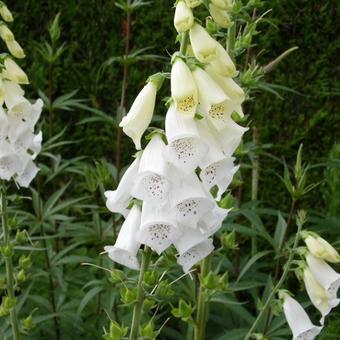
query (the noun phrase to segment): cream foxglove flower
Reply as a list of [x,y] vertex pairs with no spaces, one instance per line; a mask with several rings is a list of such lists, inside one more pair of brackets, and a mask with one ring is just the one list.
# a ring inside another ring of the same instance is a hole
[[137,157],[126,171],[120,181],[119,185],[115,191],[108,191],[104,192],[106,199],[106,207],[112,212],[122,214],[125,218],[129,211],[127,208],[132,197],[131,190],[133,186],[138,173],[139,164],[141,158]]
[[119,126],[123,128],[124,133],[130,137],[133,141],[137,150],[141,149],[141,138],[143,134],[148,127],[152,119],[154,111],[156,97],[157,91],[157,87],[155,83],[151,81],[149,81],[137,96],[128,113],[122,120],[119,125]]
[[202,138],[208,146],[209,150],[204,158],[200,161],[199,165],[201,169],[200,177],[205,188],[209,191],[215,184],[218,188],[216,199],[218,202],[221,198],[221,197],[231,182],[234,175],[238,170],[240,166],[234,166],[234,157],[226,156],[212,133],[207,123],[202,118],[197,124],[199,132]]
[[190,41],[193,52],[195,56],[199,61],[203,63],[207,63],[211,62],[217,58],[217,47],[218,47],[217,43],[202,26],[197,23],[194,23],[190,30]]
[[336,272],[333,268],[324,261],[316,257],[309,253],[306,257],[307,263],[310,270],[316,279],[324,289],[326,289],[330,296],[334,301],[339,303],[340,301],[337,297],[337,292],[340,286],[340,274]]
[[15,57],[19,59],[25,58],[25,54],[24,51],[20,45],[16,40],[8,40],[6,41],[5,42],[7,47],[10,53]]
[[184,253],[179,256],[177,260],[177,263],[182,266],[182,268],[185,273],[189,272],[192,267],[197,263],[202,260],[206,257],[214,250],[213,241],[212,239],[207,239],[189,249]]
[[171,95],[175,103],[175,106],[178,112],[189,118],[194,117],[198,103],[198,97],[197,88],[192,75],[190,68],[186,64],[181,58],[176,58],[172,66],[171,73]]
[[186,4],[191,8],[194,8],[202,4],[203,0],[185,0]]
[[2,76],[18,84],[29,84],[29,82],[28,78],[26,74],[12,59],[8,58],[6,58],[4,62],[5,68],[6,69],[2,72]]
[[313,340],[321,331],[323,327],[319,327],[314,325],[311,321],[308,315],[300,304],[294,299],[287,294],[284,294],[283,297],[284,301],[283,308],[286,319],[293,334],[293,340]]
[[[16,106],[19,106],[23,105],[27,106],[30,104],[28,100],[24,97],[25,91],[16,83],[17,82],[4,80],[2,83],[2,85],[4,93],[4,101],[6,106],[9,111],[15,109]],[[25,108],[27,112],[27,108],[25,107]],[[18,111],[20,111],[20,107],[19,109]]]
[[13,34],[11,30],[10,30],[6,24],[0,22],[0,36],[3,41],[13,41],[15,39]]
[[185,118],[175,109],[174,105],[171,105],[166,115],[165,126],[166,135],[168,142],[166,153],[168,161],[174,165],[178,169],[186,174],[193,171],[198,166],[199,162],[204,156],[209,148],[203,142],[198,132],[195,121],[193,119]]
[[315,237],[312,235],[308,234],[304,239],[304,243],[305,242],[310,253],[316,257],[332,263],[339,263],[340,261],[340,256],[339,254],[334,247],[321,237]]
[[181,233],[175,222],[169,213],[169,209],[167,208],[160,209],[157,207],[148,204],[144,201],[143,205],[141,223],[141,227],[137,235],[137,240],[141,243],[147,245],[153,249],[159,254],[165,250],[176,240],[180,237]]
[[185,32],[190,29],[194,22],[194,19],[192,11],[187,5],[184,0],[180,0],[177,4],[176,6],[174,18],[174,25],[177,31],[177,32],[181,33]]
[[303,278],[306,290],[309,297],[314,306],[319,310],[322,315],[320,322],[323,325],[326,316],[330,313],[331,309],[335,307],[338,303],[338,301],[333,300],[327,290],[323,287],[321,285],[314,276],[311,271],[309,267],[305,267],[303,274]]
[[232,9],[233,5],[233,0],[211,0],[210,2],[214,5],[222,9],[228,10]]
[[13,18],[12,14],[5,4],[1,1],[0,4],[0,15],[3,19],[4,21],[8,22],[12,22],[13,20]]
[[236,77],[238,74],[238,72],[235,65],[227,52],[223,47],[223,46],[216,41],[215,42],[216,56],[217,57],[210,61],[210,65],[216,73],[217,73],[225,77]]
[[222,226],[223,221],[224,221],[231,209],[227,209],[221,208],[216,204],[213,210],[211,210],[203,216],[202,217],[200,221],[199,220],[198,225],[201,231],[204,235],[205,237],[209,237],[218,231]]
[[170,187],[170,183],[168,179],[168,163],[165,158],[165,152],[166,146],[164,143],[160,134],[155,133],[143,152],[141,158],[137,177],[134,185],[132,189],[132,194],[133,196],[150,204],[159,205],[163,205],[167,203]]
[[173,179],[174,184],[171,196],[171,203],[170,205],[177,222],[184,227],[196,228],[197,224],[201,217],[214,207],[215,202],[209,192],[206,191],[195,173],[192,173],[188,175]]
[[114,246],[105,246],[104,249],[108,254],[111,260],[129,268],[135,270],[139,270],[139,263],[137,257],[138,249],[140,248],[140,244],[135,238],[136,234],[140,228],[141,220],[141,209],[136,205],[134,205],[128,213],[126,219],[123,224],[117,238],[116,242]]
[[211,3],[209,6],[209,11],[213,19],[219,26],[223,28],[227,28],[233,25],[233,23],[230,18],[226,10],[220,8]]

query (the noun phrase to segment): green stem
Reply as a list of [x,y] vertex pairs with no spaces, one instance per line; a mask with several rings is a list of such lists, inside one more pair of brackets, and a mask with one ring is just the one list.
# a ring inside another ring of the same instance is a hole
[[[197,304],[198,304],[197,309],[194,339],[197,340],[204,340],[205,338],[206,323],[207,319],[208,305],[208,291],[200,284],[198,295]],[[211,266],[211,254],[202,261],[201,268],[201,278],[205,277],[209,273]]]
[[262,318],[265,314],[272,301],[272,300],[284,282],[289,272],[294,256],[295,250],[298,244],[299,239],[302,226],[302,224],[298,224],[298,229],[295,238],[294,243],[289,256],[288,260],[286,264],[282,275],[280,279],[271,292],[263,308],[245,337],[244,340],[249,340]]
[[[1,190],[1,206],[2,224],[4,243],[4,248],[9,249],[11,245],[10,242],[10,232],[8,224],[7,207],[7,201],[6,194],[4,186]],[[11,301],[15,302],[14,285],[14,278],[12,258],[12,254],[7,254],[3,257],[5,257],[6,272],[7,288],[7,294]],[[16,311],[16,306],[14,302],[14,306],[10,310],[10,316],[12,329],[13,339],[15,340],[19,340],[20,336],[17,316]]]
[[151,250],[149,247],[145,247],[145,248],[143,252],[142,262],[140,270],[137,288],[138,289],[137,296],[137,301],[134,307],[130,333],[129,340],[137,340],[138,335],[138,331],[140,324],[142,316],[143,303],[144,299],[144,292],[142,284],[144,279],[144,275],[149,265],[151,257]]
[[182,33],[180,45],[180,52],[182,55],[186,55],[187,51],[187,49],[189,41],[189,35],[188,31],[183,33]]
[[236,35],[236,24],[234,21],[234,24],[228,29],[227,42],[227,51],[231,58],[232,58],[233,50],[235,45]]

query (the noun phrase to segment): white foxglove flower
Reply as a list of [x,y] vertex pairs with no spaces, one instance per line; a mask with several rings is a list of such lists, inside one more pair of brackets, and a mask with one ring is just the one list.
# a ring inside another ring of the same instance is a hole
[[180,237],[181,233],[175,222],[169,213],[169,209],[167,208],[160,209],[157,207],[148,204],[144,201],[143,205],[141,223],[141,227],[137,235],[137,240],[141,243],[147,245],[154,250],[159,254],[168,248],[174,241]]
[[23,170],[23,166],[22,162],[20,158],[14,151],[11,145],[6,141],[2,141],[0,144],[0,179],[9,181],[13,175],[14,176],[17,173],[21,172]]
[[326,289],[330,296],[330,298],[334,300],[334,302],[338,301],[339,304],[340,300],[337,297],[337,292],[340,286],[340,274],[336,272],[333,268],[324,261],[316,257],[309,253],[306,257],[307,263],[310,270],[316,279],[321,285],[322,287]]
[[156,133],[149,142],[142,154],[137,177],[132,190],[132,195],[137,198],[151,204],[158,205],[164,205],[167,201],[170,188],[170,183],[167,177],[168,167],[168,163],[165,158],[165,152],[166,146],[160,134]]
[[39,169],[34,163],[31,158],[32,157],[28,157],[28,160],[27,160],[25,165],[23,171],[19,172],[18,176],[15,177],[15,181],[19,184],[19,186],[27,188],[35,177],[39,171]]
[[31,156],[33,160],[35,159],[40,152],[42,148],[42,139],[43,141],[42,131],[39,132],[39,133],[34,136],[32,143],[29,148],[30,151],[32,151],[32,156]]
[[177,32],[181,33],[185,32],[190,29],[194,22],[194,19],[192,11],[187,5],[184,0],[180,0],[177,4],[176,6],[174,18],[174,25],[177,31]]
[[180,178],[174,179],[175,184],[171,194],[171,207],[177,222],[185,227],[196,228],[197,224],[201,217],[214,207],[215,202],[209,192],[206,191],[195,173],[192,173],[184,177],[182,175]]
[[20,45],[16,40],[8,40],[6,41],[5,42],[7,47],[11,54],[15,57],[19,59],[25,58],[25,54],[24,51]]
[[238,170],[240,166],[234,166],[234,158],[229,156],[225,156],[218,142],[211,132],[211,131],[208,125],[203,119],[197,122],[198,129],[201,136],[204,141],[208,145],[209,149],[205,157],[200,161],[199,165],[201,169],[200,177],[205,188],[209,191],[215,184],[218,188],[216,199],[218,202],[221,198],[221,197],[231,182],[234,175]]
[[216,6],[222,9],[229,10],[233,7],[233,0],[211,0],[211,3]]
[[222,45],[215,41],[216,57],[212,60],[210,61],[210,65],[216,73],[217,73],[225,77],[236,77],[238,74],[238,70],[237,72],[236,67],[233,62],[229,55]]
[[137,157],[126,171],[120,181],[119,185],[115,191],[108,191],[104,192],[106,199],[106,207],[112,212],[122,214],[125,218],[129,211],[127,208],[132,197],[131,190],[133,186],[138,173],[139,164],[141,158]]
[[137,96],[128,113],[122,120],[119,125],[119,126],[123,128],[124,133],[130,137],[133,141],[137,150],[141,149],[141,138],[143,134],[148,127],[152,119],[154,111],[156,97],[157,91],[157,87],[155,83],[151,81],[149,81]]
[[165,126],[166,135],[168,142],[166,154],[168,161],[172,163],[177,168],[183,172],[186,173],[192,172],[198,165],[200,160],[204,157],[208,149],[207,145],[203,143],[198,132],[195,121],[192,119],[186,119],[177,111],[172,104],[166,115]]
[[223,28],[227,28],[234,24],[233,23],[230,18],[226,10],[220,8],[211,3],[209,6],[209,11],[213,19],[219,26]]
[[208,237],[205,237],[202,232],[198,229],[187,228],[185,227],[181,229],[182,233],[181,237],[174,241],[174,245],[180,256],[195,246],[199,244],[208,239]]
[[213,210],[211,210],[203,216],[202,217],[201,219],[198,223],[198,225],[202,233],[203,233],[205,237],[209,237],[219,230],[222,226],[223,221],[224,221],[231,209],[227,209],[221,208],[216,204]]
[[11,110],[18,106],[25,104],[28,106],[29,102],[24,96],[24,92],[23,90],[16,82],[12,81],[3,81],[2,86],[3,86],[4,94],[4,98],[5,104],[8,110]]
[[339,254],[334,247],[321,237],[315,237],[311,235],[308,235],[304,240],[310,253],[316,257],[332,263],[339,263],[340,261],[340,256]]
[[7,79],[12,81],[18,84],[29,84],[29,81],[27,76],[25,72],[10,58],[6,58],[4,62],[5,68],[6,69],[2,72],[2,76]]
[[217,58],[217,47],[218,47],[217,43],[202,26],[195,22],[190,31],[190,41],[193,52],[195,56],[199,61],[203,63],[207,63],[211,62]]
[[327,290],[323,287],[321,285],[314,276],[311,271],[309,267],[305,267],[303,275],[303,278],[306,290],[309,297],[314,306],[319,310],[322,316],[319,322],[323,325],[326,316],[330,313],[331,309],[335,307],[338,303],[338,301],[331,299],[331,297]]
[[189,118],[194,117],[198,103],[198,97],[197,88],[190,69],[186,64],[181,58],[176,58],[172,66],[171,73],[171,95],[175,103],[175,106],[178,112]]
[[138,249],[140,248],[140,244],[135,238],[136,234],[140,228],[141,220],[141,209],[136,205],[134,205],[128,213],[126,219],[123,224],[118,235],[116,242],[114,246],[105,246],[104,249],[108,254],[111,260],[129,268],[135,270],[139,270],[139,263],[137,257]]
[[1,22],[0,23],[0,36],[3,41],[13,41],[15,39],[13,34],[11,30],[9,29],[7,25]]
[[294,299],[287,294],[284,294],[283,298],[284,298],[283,308],[286,319],[293,334],[293,340],[313,340],[321,331],[323,327],[319,327],[314,325],[311,321],[308,315],[300,304]]
[[191,8],[194,8],[202,4],[203,0],[185,0],[186,4]]
[[212,239],[206,239],[206,240],[194,246],[178,257],[177,262],[178,264],[182,266],[182,268],[185,273],[189,272],[192,267],[193,266],[200,261],[210,254],[214,249],[213,243]]

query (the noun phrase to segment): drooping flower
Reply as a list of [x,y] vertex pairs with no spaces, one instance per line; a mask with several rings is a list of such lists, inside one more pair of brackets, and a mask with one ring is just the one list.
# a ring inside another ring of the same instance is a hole
[[202,26],[197,23],[194,23],[190,30],[190,41],[193,52],[195,56],[199,61],[203,63],[207,63],[211,62],[217,58],[217,47],[218,47],[217,43]]
[[13,20],[13,18],[12,14],[5,4],[1,1],[0,4],[0,15],[3,19],[4,21],[8,22],[12,22]]
[[20,59],[25,58],[25,54],[24,51],[20,45],[16,40],[6,40],[5,42],[8,49],[11,54],[16,58]]
[[154,250],[159,254],[165,250],[176,240],[180,237],[181,233],[180,229],[177,227],[176,223],[172,217],[169,213],[169,209],[167,207],[161,208],[149,204],[144,201],[142,211],[141,226],[139,231],[137,234],[137,240],[141,243],[147,245]]
[[211,3],[209,6],[209,11],[213,19],[219,26],[223,28],[227,28],[233,25],[233,23],[231,20],[229,15],[226,10],[220,8]]
[[24,167],[22,172],[21,170],[15,178],[15,180],[19,186],[27,188],[31,182],[36,176],[39,171],[39,169],[34,163],[32,159],[32,157],[26,157],[26,161],[24,161]]
[[180,0],[176,5],[175,13],[174,18],[174,25],[177,31],[177,32],[181,33],[185,32],[190,29],[194,22],[194,19],[192,11],[187,5],[184,0]]
[[166,154],[168,161],[172,163],[177,169],[185,173],[191,172],[198,166],[199,162],[204,156],[206,154],[208,147],[201,139],[197,129],[195,121],[193,119],[185,118],[175,109],[174,105],[171,105],[166,115],[165,126],[166,135],[168,142]]
[[28,78],[26,74],[12,59],[8,58],[6,58],[4,62],[5,69],[2,73],[2,76],[7,79],[12,81],[18,84],[29,84],[29,82]]
[[293,334],[293,340],[313,340],[321,331],[323,327],[319,327],[314,325],[311,321],[308,315],[300,304],[294,299],[286,293],[282,295],[284,299],[283,308],[286,319]]
[[215,45],[215,56],[216,57],[211,60],[210,61],[210,65],[216,73],[217,73],[225,77],[236,77],[238,74],[238,72],[235,65],[230,57],[228,53],[221,44],[216,41],[214,41]]
[[340,256],[339,254],[334,247],[321,237],[317,236],[316,237],[310,234],[306,233],[307,234],[303,234],[304,240],[310,253],[316,257],[332,263],[339,263],[340,261]]
[[194,8],[202,4],[203,0],[185,0],[186,4],[191,8]]
[[129,112],[122,120],[119,125],[119,126],[123,128],[124,133],[130,137],[133,141],[137,150],[141,149],[141,138],[143,134],[148,127],[152,119],[154,110],[157,91],[157,86],[153,81],[149,81],[144,87],[138,95],[132,105]]
[[138,171],[138,174],[136,178],[135,183],[132,189],[132,195],[137,198],[154,205],[164,205],[167,201],[170,188],[170,183],[167,177],[168,175],[168,163],[165,158],[165,150],[166,146],[162,139],[161,135],[155,132],[142,154]]
[[340,274],[336,272],[333,268],[324,261],[316,257],[309,253],[306,257],[307,263],[309,268],[313,275],[323,288],[326,289],[330,296],[330,298],[334,300],[334,303],[338,302],[339,304],[340,300],[337,297],[337,292],[340,286]]
[[140,243],[136,239],[135,237],[140,227],[141,221],[141,211],[138,205],[134,205],[128,213],[126,219],[123,224],[118,235],[116,242],[114,246],[105,246],[104,249],[108,254],[111,260],[127,267],[135,270],[139,270],[139,263],[136,255],[140,247]]
[[211,3],[216,6],[222,9],[229,10],[233,7],[233,0],[211,0]]
[[2,22],[0,22],[0,36],[3,41],[13,41],[15,39],[13,34],[11,30],[9,29],[7,25]]
[[197,88],[192,75],[190,68],[186,64],[181,58],[176,58],[172,66],[171,73],[171,95],[175,103],[175,106],[178,112],[189,118],[194,117],[198,103],[198,97]]
[[112,212],[122,214],[125,218],[129,211],[127,208],[132,197],[131,191],[138,173],[139,164],[141,159],[137,156],[137,157],[126,171],[120,181],[119,185],[115,191],[106,191],[104,194],[106,198],[106,207]]

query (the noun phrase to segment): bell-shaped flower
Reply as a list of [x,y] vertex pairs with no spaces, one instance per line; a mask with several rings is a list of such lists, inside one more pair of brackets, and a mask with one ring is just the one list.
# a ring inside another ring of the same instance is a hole
[[12,32],[8,27],[7,25],[2,22],[0,22],[0,36],[3,41],[12,41],[16,38],[14,38],[14,34]]
[[151,121],[153,116],[156,98],[157,90],[157,85],[153,81],[149,81],[137,96],[128,113],[122,120],[119,125],[119,126],[123,128],[124,133],[130,137],[133,141],[137,150],[141,149],[141,138],[143,134],[148,127]]
[[185,0],[185,1],[188,7],[189,6],[190,8],[194,8],[202,4],[203,0]]
[[139,167],[138,174],[136,178],[135,183],[132,189],[132,196],[133,196],[150,204],[159,205],[163,205],[167,202],[170,189],[170,183],[167,177],[169,165],[165,157],[165,152],[166,146],[162,139],[161,135],[155,132],[142,154]]
[[8,123],[7,116],[5,112],[1,106],[0,108],[0,143],[6,139],[8,135]]
[[233,25],[233,23],[231,20],[229,15],[226,10],[220,8],[211,3],[209,6],[209,11],[213,19],[219,26],[223,28],[227,28]]
[[0,179],[9,181],[14,174],[19,173],[23,170],[23,166],[22,162],[20,158],[14,151],[12,146],[5,140],[0,143]]
[[233,5],[233,0],[211,0],[211,3],[216,6],[220,8],[221,9],[229,10],[232,9]]
[[238,74],[238,70],[237,72],[236,67],[229,55],[222,45],[215,41],[216,57],[212,60],[210,61],[210,65],[215,72],[225,77],[236,77]]
[[168,208],[160,208],[156,207],[144,202],[143,205],[141,223],[141,227],[137,235],[137,240],[141,243],[147,245],[153,249],[159,254],[165,250],[176,240],[180,237],[181,233],[174,220],[170,214]]
[[175,103],[175,106],[178,112],[189,118],[194,117],[198,103],[198,97],[197,88],[190,69],[186,64],[181,58],[175,58],[171,71],[171,96]]
[[139,164],[141,158],[137,157],[126,171],[121,179],[119,184],[116,190],[112,191],[106,191],[104,194],[106,198],[106,207],[112,212],[122,214],[125,218],[129,211],[127,208],[132,197],[131,190],[133,186],[138,173]]
[[185,119],[175,108],[172,104],[166,115],[165,126],[166,135],[168,142],[166,153],[168,161],[174,165],[178,169],[184,173],[192,172],[198,166],[199,162],[204,156],[208,149],[207,145],[202,140],[199,135],[195,121],[192,119]]
[[334,304],[338,300],[338,304],[340,301],[337,297],[337,292],[340,286],[340,274],[336,272],[333,268],[324,261],[316,257],[309,253],[306,257],[307,263],[310,270],[316,279],[324,289],[326,289],[330,296],[330,298],[334,300]]
[[293,340],[313,340],[321,331],[323,327],[319,327],[314,325],[311,321],[308,315],[301,305],[294,299],[286,293],[282,295],[284,300],[283,308],[286,319],[293,334]]
[[222,224],[225,219],[230,211],[230,209],[227,209],[221,208],[216,204],[213,210],[211,210],[202,216],[202,217],[198,223],[198,225],[201,231],[204,235],[205,237],[209,237],[219,230],[222,226]]
[[2,74],[3,77],[14,82],[18,84],[29,84],[29,81],[27,76],[25,72],[10,58],[6,58],[4,62],[5,69]]
[[231,182],[234,175],[238,170],[240,166],[234,166],[234,161],[235,159],[229,156],[225,156],[218,142],[212,133],[207,123],[203,119],[197,122],[198,129],[201,136],[209,148],[207,153],[204,158],[200,161],[199,165],[201,169],[200,177],[205,188],[209,191],[215,184],[218,188],[216,199],[218,202],[221,198],[221,197]]
[[308,233],[304,239],[304,240],[310,253],[316,257],[332,263],[339,263],[340,261],[340,256],[339,254],[334,247],[325,240],[322,238],[318,236],[314,236]]
[[16,40],[8,40],[6,41],[5,42],[7,47],[10,53],[16,58],[20,59],[25,58],[25,54],[24,51],[20,45]]
[[194,19],[192,11],[185,2],[184,0],[180,0],[176,5],[175,13],[174,18],[174,25],[178,33],[182,33],[185,32],[191,28],[194,22]]
[[339,302],[339,301],[332,299],[330,295],[327,290],[323,287],[321,285],[314,276],[311,271],[309,267],[305,267],[303,274],[303,278],[306,290],[309,297],[314,306],[319,310],[322,316],[319,322],[323,325],[326,316],[330,313],[331,309],[335,307]]
[[15,178],[16,183],[20,186],[23,187],[27,188],[35,177],[39,171],[39,168],[35,165],[30,156],[26,153],[21,156],[21,159],[25,165],[23,171],[20,171],[16,177]]
[[141,211],[138,205],[134,205],[128,213],[126,219],[123,224],[118,235],[116,242],[114,246],[105,246],[104,249],[108,254],[111,260],[129,268],[135,270],[139,270],[139,263],[137,258],[137,254],[141,244],[136,240],[136,235],[140,227],[141,221]]
[[171,203],[170,205],[177,222],[184,227],[196,228],[198,222],[204,214],[213,209],[215,202],[209,192],[206,191],[195,173],[191,173],[191,174],[173,179],[174,185],[171,194]]
[[202,260],[207,256],[214,250],[213,241],[212,239],[206,239],[202,241],[202,242],[195,245],[186,251],[178,257],[177,262],[178,264],[182,266],[182,268],[185,273],[189,272],[192,267],[197,263]]
[[199,61],[203,63],[207,63],[211,62],[217,58],[217,49],[218,45],[217,43],[202,26],[197,23],[194,23],[190,30],[190,41],[193,52],[195,56]]
[[7,80],[3,81],[2,85],[4,92],[4,98],[5,104],[8,110],[13,110],[17,105],[19,109],[21,105],[25,104],[25,108],[30,104],[28,100],[24,97],[24,92],[23,90],[16,82],[12,81],[5,81]]

